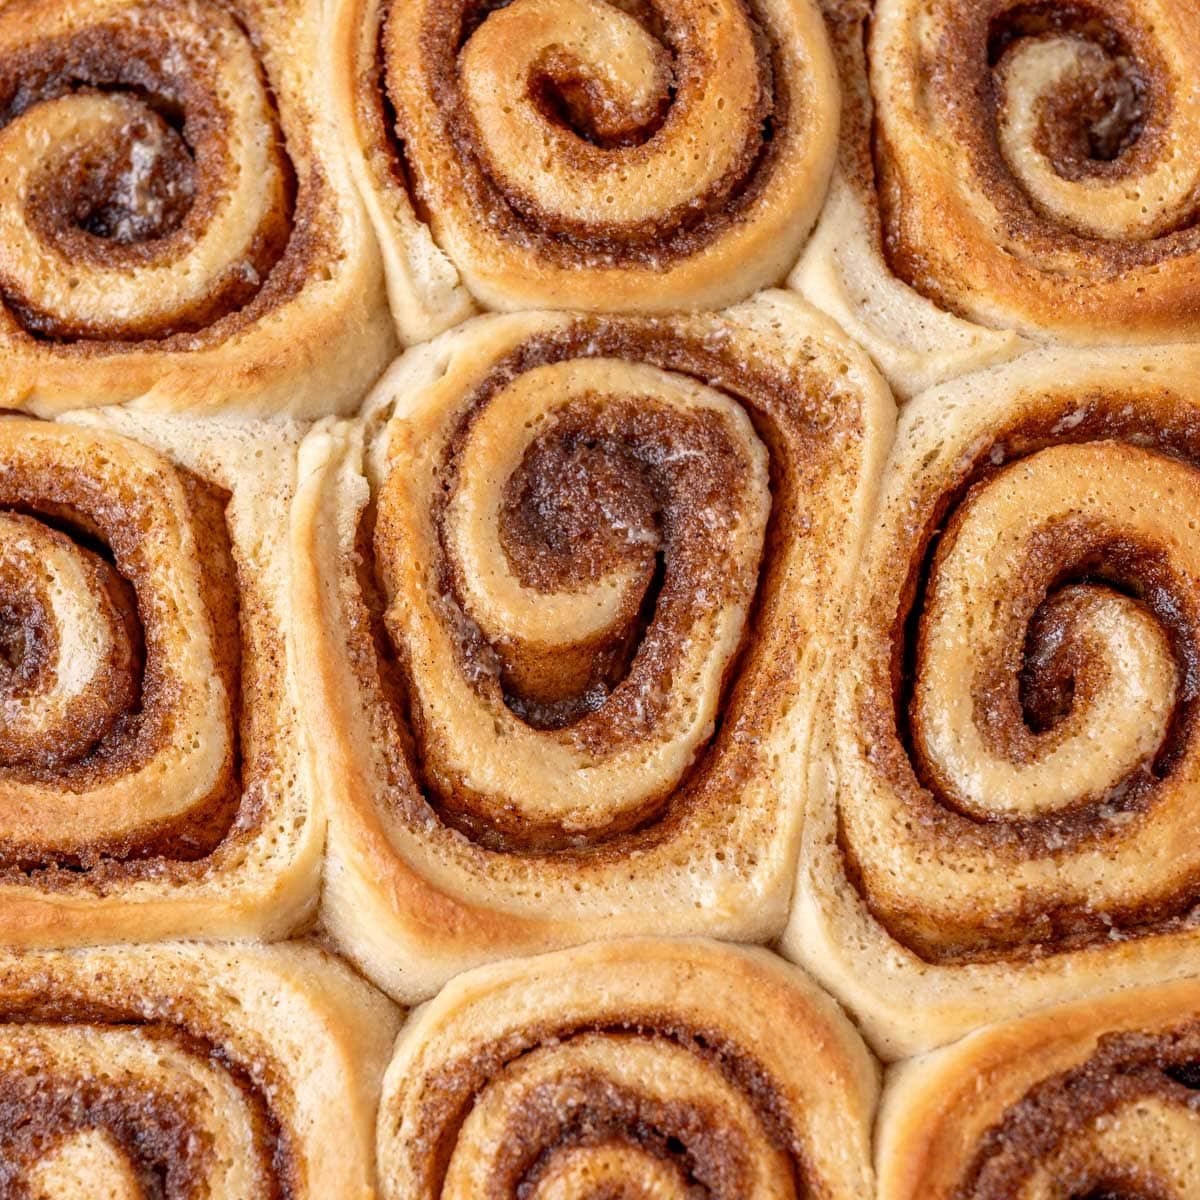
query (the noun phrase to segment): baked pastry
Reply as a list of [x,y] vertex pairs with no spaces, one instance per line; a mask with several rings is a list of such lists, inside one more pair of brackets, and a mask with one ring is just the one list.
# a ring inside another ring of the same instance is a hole
[[840,167],[818,230],[792,282],[814,303],[830,312],[870,351],[903,396],[1017,352],[1024,338],[1087,345],[1195,340],[1200,333],[1200,298],[1196,283],[1200,238],[1196,201],[1200,180],[1193,148],[1200,133],[1200,103],[1192,85],[1200,60],[1194,9],[1175,0],[1113,0],[1102,5],[1041,5],[1012,0],[967,4],[952,0],[831,1],[849,98]]
[[782,928],[804,800],[802,771],[814,701],[892,426],[893,403],[872,367],[833,327],[788,293],[772,293],[723,314],[637,320],[538,313],[480,318],[404,356],[367,403],[362,422],[321,425],[303,443],[292,531],[297,583],[293,605],[317,772],[331,813],[323,918],[343,949],[375,980],[399,998],[425,997],[457,971],[486,960],[628,932],[705,933],[764,941]]
[[392,303],[404,337],[424,339],[467,316],[472,296],[489,309],[552,307],[600,311],[648,312],[727,304],[784,279],[820,208],[836,148],[839,87],[816,0],[672,0],[651,4],[596,4],[586,0],[524,0],[511,4],[440,0],[336,0],[330,15],[337,103],[345,139],[388,262]]
[[332,957],[308,947],[232,948],[167,945],[114,950],[0,955],[0,1175],[6,1194],[39,1200],[132,1200],[146,1196],[318,1200],[374,1200],[373,1129],[380,1085],[400,1014]]
[[846,638],[837,655],[826,718],[813,743],[813,785],[794,911],[783,946],[850,1005],[884,1054],[899,1056],[946,1041],[980,1024],[1053,1003],[1196,971],[1200,852],[1193,830],[1200,779],[1196,670],[1200,657],[1196,515],[1200,508],[1200,358],[1193,348],[1148,351],[1043,351],[928,392],[906,406],[857,582]]
[[873,1192],[868,1146],[877,1087],[875,1066],[849,1022],[803,975],[767,953],[704,942],[649,939],[595,944],[543,957],[481,968],[457,979],[409,1020],[387,1073],[378,1123],[382,1200],[456,1200],[480,1196],[709,1196],[723,1200],[820,1196],[829,1200],[862,1200]]
[[0,11],[0,210],[0,407],[26,407],[45,416],[68,408],[129,402],[164,410],[266,412],[311,416],[352,409],[394,353],[380,261],[321,93],[325,87],[320,0],[7,0]]
[[93,410],[53,423],[12,415],[0,422],[0,945],[64,945],[180,937],[286,936],[313,913],[324,831],[304,775],[287,630],[286,511],[294,481],[297,428],[137,415],[123,410]]
[[1193,1194],[1200,1174],[1200,1124],[1196,1102],[1200,1078],[1200,985],[1192,980],[1146,988],[1132,988],[1102,1000],[1052,1009],[1013,1023],[983,1030],[944,1050],[893,1069],[885,1087],[878,1130],[879,1200],[1032,1200],[1043,1197],[1185,1197]]

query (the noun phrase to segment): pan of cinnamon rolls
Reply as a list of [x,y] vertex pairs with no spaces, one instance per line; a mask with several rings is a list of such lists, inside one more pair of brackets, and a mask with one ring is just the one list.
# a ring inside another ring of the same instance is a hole
[[1197,1200],[1200,1196],[1200,5],[1181,0],[0,0],[0,1200]]

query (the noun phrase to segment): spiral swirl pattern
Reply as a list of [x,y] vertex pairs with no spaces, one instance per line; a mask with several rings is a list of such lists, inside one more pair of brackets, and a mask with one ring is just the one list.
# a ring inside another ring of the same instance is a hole
[[204,1196],[219,1200],[373,1195],[371,1134],[378,1083],[397,1021],[389,1006],[330,959],[309,950],[207,950],[168,947],[76,956],[36,955],[0,960],[0,1191],[32,1200],[151,1200]]
[[[246,509],[287,497],[272,494],[296,449],[266,437],[245,446],[221,442],[202,422],[190,423],[185,433],[190,468],[167,457],[173,427],[129,415],[97,416],[62,425],[13,416],[0,420],[0,930],[7,943],[25,945],[146,939],[182,932],[233,933],[289,927],[312,898],[315,876],[314,834],[298,766],[282,627],[269,582],[245,580]],[[280,567],[257,513],[256,556],[264,578]],[[230,491],[242,455],[252,456],[258,482]],[[139,433],[138,441],[103,427],[106,422]],[[266,681],[260,672],[277,663],[276,677]],[[225,475],[210,474],[214,457]]]
[[[236,647],[221,649],[237,619],[229,603],[232,575],[228,544],[221,550],[221,511],[216,500],[147,450],[103,435],[13,418],[0,423],[0,537],[0,611],[3,617],[3,693],[0,697],[0,769],[4,777],[0,840],[10,861],[37,864],[68,858],[91,861],[105,852],[127,858],[152,847],[159,838],[202,839],[206,825],[223,823],[235,782]],[[207,569],[196,570],[195,543],[208,547]]]
[[464,1198],[638,1196],[728,1198],[859,1197],[871,1190],[866,1130],[875,1092],[874,1068],[850,1025],[804,978],[765,954],[703,943],[636,941],[602,945],[476,971],[453,984],[406,1029],[387,1075],[379,1122],[380,1166],[386,1200],[458,1200]]
[[[303,407],[304,385],[271,360],[281,321],[292,321],[292,340],[301,345],[313,302],[358,315],[381,346],[373,348],[345,320],[340,328],[378,370],[389,336],[369,310],[382,308],[348,181],[322,162],[324,125],[312,119],[302,77],[315,28],[307,5],[225,4],[202,0],[16,0],[0,18],[0,335],[17,368],[5,382],[6,401],[45,410],[123,400],[150,391],[175,404],[195,402],[208,365],[236,344],[239,352],[222,389],[224,402]],[[349,388],[365,386],[370,376],[354,365]],[[342,291],[350,282],[367,294],[352,303]],[[298,400],[277,394],[290,382],[301,387]],[[303,354],[323,376],[314,346]],[[286,48],[288,67],[274,57]]]
[[880,1130],[880,1197],[885,1200],[1048,1200],[1059,1197],[1126,1196],[1134,1200],[1180,1200],[1193,1194],[1200,1163],[1200,1125],[1196,1113],[1196,1090],[1200,1082],[1200,1035],[1195,1018],[1198,995],[1194,982],[1134,990],[1100,1003],[1061,1009],[972,1036],[955,1048],[903,1067],[885,1095]]
[[[369,504],[345,449],[323,431],[302,455],[301,475],[314,479],[297,522],[312,575],[297,604],[322,673],[311,709],[338,714],[314,733],[339,803],[327,919],[372,974],[403,995],[419,994],[454,963],[472,963],[510,948],[577,941],[592,921],[696,925],[701,894],[719,923],[778,920],[777,874],[794,847],[793,775],[785,767],[805,744],[813,688],[889,420],[889,400],[868,366],[794,300],[780,293],[725,316],[638,322],[541,315],[483,320],[403,360],[368,407],[368,430],[391,418],[368,449]],[[364,898],[385,877],[374,916],[412,948],[401,969],[375,949],[362,920]],[[458,913],[441,942],[411,924],[395,897]],[[355,550],[364,566],[324,584],[318,567]],[[754,894],[753,911],[734,905],[743,888]],[[328,634],[350,629],[344,647]]]
[[1200,106],[1190,82],[1200,61],[1200,45],[1189,5],[1165,1],[1054,5],[1003,0],[925,5],[913,0],[887,0],[876,9],[869,54],[877,123],[876,157],[885,249],[896,274],[943,307],[989,325],[1092,343],[1195,336],[1196,325],[1195,261],[1200,249],[1200,180],[1194,149],[1200,141]]
[[794,260],[818,210],[834,156],[838,113],[836,78],[821,15],[809,0],[719,1],[657,0],[624,6],[599,0],[519,0],[515,3],[392,3],[388,0],[345,0],[339,20],[362,37],[342,52],[358,63],[346,105],[363,157],[361,173],[386,240],[399,238],[407,287],[451,321],[457,272],[471,293],[489,307],[507,309],[541,304],[590,310],[649,311],[725,304],[779,280]]
[[[841,665],[832,735],[836,848],[814,831],[811,864],[816,881],[836,857],[864,907],[850,922],[872,939],[883,929],[907,970],[970,991],[1001,971],[1012,979],[1012,1012],[1068,987],[1066,972],[1079,970],[1090,986],[1177,970],[1173,949],[1191,940],[1200,869],[1189,836],[1197,786],[1196,705],[1200,642],[1195,521],[1200,488],[1197,400],[1186,360],[1097,353],[1066,358],[1047,355],[926,394],[906,410],[875,534],[866,552],[855,632]],[[850,908],[816,900],[829,913]]]

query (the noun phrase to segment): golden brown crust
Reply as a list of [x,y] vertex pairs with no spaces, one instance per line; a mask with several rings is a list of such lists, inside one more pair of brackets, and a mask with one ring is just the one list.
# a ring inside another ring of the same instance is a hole
[[466,963],[630,929],[719,930],[741,936],[771,936],[800,815],[799,771],[815,687],[890,421],[890,402],[868,365],[791,297],[777,293],[721,316],[642,321],[535,315],[480,320],[403,359],[367,408],[367,479],[362,478],[356,428],[318,429],[304,446],[292,537],[299,569],[295,609],[309,672],[312,752],[321,764],[334,815],[325,918],[356,961],[400,995],[421,996]]
[[1188,1195],[1200,1156],[1200,1134],[1195,1115],[1200,1035],[1196,1020],[1200,988],[1191,980],[1149,988],[1132,988],[1104,1000],[1048,1010],[1033,1017],[983,1030],[948,1049],[894,1068],[886,1083],[880,1118],[877,1158],[881,1200],[1030,1200],[1054,1196],[1118,1195],[1157,1200]]
[[374,1123],[379,1084],[399,1018],[392,1006],[330,957],[308,947],[208,948],[170,944],[129,950],[0,955],[0,1149],[5,1187],[15,1195],[62,1200],[143,1195],[241,1197],[283,1200],[339,1196],[361,1200],[374,1196]]
[[333,125],[314,99],[320,81],[318,7],[307,0],[276,4],[252,0],[12,0],[0,10],[0,159],[7,183],[0,209],[0,343],[6,355],[2,403],[43,412],[131,400],[166,409],[229,408],[311,415],[344,409],[356,401],[391,353],[379,264],[349,178],[335,149]]
[[286,583],[281,524],[272,529],[268,513],[285,507],[293,485],[296,429],[137,417],[120,411],[98,410],[67,425],[11,416],[0,421],[3,550],[0,554],[0,614],[4,647],[0,707],[0,934],[9,945],[65,945],[189,935],[286,934],[305,918],[314,902],[321,832],[296,744],[297,722],[285,621]]
[[[1193,285],[1200,234],[1195,209],[1200,181],[1181,168],[1197,118],[1189,65],[1200,52],[1193,5],[1185,2],[1037,7],[1001,0],[936,5],[925,14],[903,0],[878,6],[870,50],[884,247],[895,273],[944,307],[989,324],[1052,332],[1075,341],[1157,340],[1195,335],[1200,302]],[[966,168],[950,178],[943,169],[950,155]]]
[[405,337],[425,338],[467,313],[470,293],[488,307],[507,309],[545,305],[601,311],[658,311],[729,303],[778,280],[793,262],[820,204],[834,153],[839,99],[821,14],[809,0],[722,0],[715,5],[679,0],[600,8],[573,0],[528,0],[519,6],[342,0],[333,14],[341,119],[353,138],[357,171],[388,259],[394,309]]
[[858,1200],[872,1190],[867,1144],[876,1088],[875,1067],[847,1020],[803,976],[764,952],[703,942],[644,939],[602,944],[473,971],[453,981],[437,999],[412,1015],[388,1072],[379,1121],[381,1186],[387,1200],[449,1200],[470,1196],[629,1195],[794,1198],[805,1196]]
[[1046,352],[932,391],[912,402],[902,420],[874,533],[865,554],[851,636],[839,657],[831,712],[814,761],[824,799],[808,829],[788,948],[845,996],[849,990],[889,1055],[943,1041],[981,1021],[1075,995],[1177,975],[1195,944],[1194,913],[1200,876],[1189,833],[1197,781],[1195,686],[1200,615],[1195,606],[1194,510],[1200,499],[1200,407],[1191,352],[1096,353]]
[[1196,335],[1198,302],[1194,285],[1200,187],[1190,148],[1200,134],[1200,113],[1190,81],[1199,51],[1191,2],[1046,5],[1000,0],[922,4],[915,0],[831,0],[827,5],[846,96],[839,163],[822,218],[791,283],[868,348],[904,398],[946,379],[1014,356],[1032,339],[1090,345],[1187,341]]

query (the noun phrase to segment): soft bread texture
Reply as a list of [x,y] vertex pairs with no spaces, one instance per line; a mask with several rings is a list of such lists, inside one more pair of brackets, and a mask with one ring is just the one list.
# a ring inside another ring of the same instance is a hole
[[0,582],[7,625],[0,759],[0,940],[11,946],[59,946],[172,937],[286,936],[312,917],[316,903],[324,829],[301,752],[293,660],[288,638],[289,579],[286,512],[292,494],[300,426],[184,420],[97,408],[50,423],[13,415],[0,420],[0,486],[6,511]]
[[404,339],[420,341],[466,317],[474,303],[501,311],[545,306],[594,311],[651,312],[725,305],[783,280],[799,252],[821,205],[836,149],[839,100],[836,72],[821,14],[813,0],[672,0],[640,8],[565,0],[527,0],[478,10],[463,0],[336,0],[329,15],[338,120],[384,251],[393,310]]
[[311,947],[209,947],[167,943],[153,947],[0,955],[0,1159],[6,1191],[39,1200],[131,1200],[152,1194],[203,1195],[211,1200],[256,1200],[284,1196],[302,1200],[372,1200],[376,1196],[374,1130],[380,1084],[401,1015],[392,1005],[330,956]]
[[1132,987],[1107,998],[1056,1008],[970,1035],[955,1045],[892,1069],[886,1080],[878,1121],[879,1200],[1045,1200],[1065,1196],[1133,1196],[1183,1200],[1196,1195],[1200,1170],[1200,1119],[1195,1108],[1200,1076],[1200,983],[1193,979],[1146,988]]
[[594,944],[546,956],[485,967],[461,976],[409,1019],[387,1073],[379,1118],[379,1160],[382,1200],[460,1200],[485,1195],[500,1198],[633,1194],[669,1199],[702,1193],[717,1200],[768,1200],[817,1195],[830,1200],[863,1200],[874,1192],[869,1159],[870,1126],[877,1092],[876,1066],[845,1016],[801,974],[766,952],[696,940],[639,939]]
[[803,768],[816,693],[873,497],[895,410],[881,379],[832,326],[787,293],[772,293],[720,315],[645,320],[541,314],[481,318],[403,357],[368,402],[362,422],[319,425],[303,444],[292,524],[297,635],[312,758],[332,815],[322,917],[344,951],[389,992],[406,999],[426,997],[457,971],[490,959],[631,932],[702,933],[765,941],[782,929],[804,804]]
[[4,361],[0,404],[50,415],[65,409],[132,402],[153,410],[315,416],[352,409],[395,352],[382,265],[328,111],[321,3],[309,0],[12,0],[0,10],[0,349]]
[[832,0],[828,7],[847,97],[839,167],[820,224],[790,282],[868,348],[902,398],[961,373],[1009,358],[1035,340],[1090,345],[1192,341],[1200,328],[1198,185],[1195,148],[1200,137],[1200,110],[1192,83],[1200,53],[1193,7],[1170,0],[1053,8],[1002,0],[882,0],[877,4]]
[[795,903],[783,945],[854,1011],[880,1052],[895,1058],[948,1041],[973,1027],[1053,1003],[1194,972],[1200,868],[1194,831],[1200,749],[1194,682],[1200,644],[1196,518],[1200,496],[1200,358],[1193,349],[1044,351],[930,391],[905,407],[868,543],[810,763],[813,778]]

